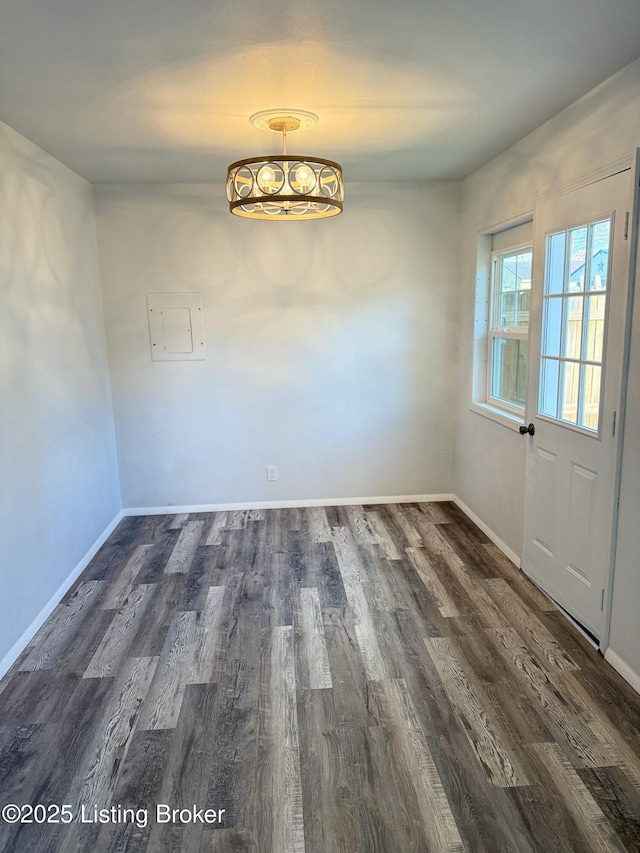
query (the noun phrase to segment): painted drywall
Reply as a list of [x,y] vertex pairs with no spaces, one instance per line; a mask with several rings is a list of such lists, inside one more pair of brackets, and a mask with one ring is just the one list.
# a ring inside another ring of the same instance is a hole
[[[521,555],[524,509],[525,441],[517,432],[493,422],[469,409],[476,264],[476,231],[512,219],[533,209],[537,193],[564,183],[609,163],[640,146],[640,59],[617,74],[470,177],[463,185],[462,309],[460,331],[460,387],[454,492],[515,552]],[[637,562],[630,557],[640,552],[640,527],[636,524],[640,509],[636,482],[635,488],[627,484],[622,500],[626,507],[621,516],[620,537],[626,544],[620,551],[615,571],[615,582],[612,644],[619,656],[640,672],[640,639],[638,635],[637,603],[640,599],[640,575]],[[635,427],[624,446],[624,469],[637,470],[640,435]],[[630,393],[636,395],[640,374],[636,357],[630,376]],[[634,346],[638,348],[639,322],[634,329]]]
[[91,186],[5,125],[0,122],[0,660],[6,655],[120,510],[118,475],[95,240]]
[[[344,213],[335,219],[293,223],[249,221],[230,216],[222,185],[96,186],[96,217],[123,500],[124,507],[163,506],[447,492],[451,483],[456,391],[458,189],[457,185],[349,184],[348,180]],[[146,308],[147,292],[201,292],[204,306],[207,357],[206,361],[152,362]],[[266,467],[278,467],[278,481],[267,482]]]

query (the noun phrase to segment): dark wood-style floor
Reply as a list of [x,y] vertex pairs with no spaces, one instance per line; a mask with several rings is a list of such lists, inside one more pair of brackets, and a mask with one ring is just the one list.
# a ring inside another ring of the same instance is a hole
[[[297,509],[129,518],[125,519],[0,685],[0,804],[71,805],[72,823],[11,825],[0,820],[0,851],[159,851],[258,851],[262,853],[425,853],[429,851],[585,851],[640,850],[640,699],[497,548],[452,504]],[[221,823],[157,822],[156,805],[223,810]],[[114,809],[111,823],[80,823],[81,805],[90,821],[95,809]],[[138,821],[123,810],[141,810]]]

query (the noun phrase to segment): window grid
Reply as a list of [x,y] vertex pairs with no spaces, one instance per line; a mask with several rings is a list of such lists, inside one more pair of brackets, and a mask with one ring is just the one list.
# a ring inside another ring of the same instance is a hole
[[[602,383],[604,325],[606,316],[611,220],[607,219],[551,235],[547,239],[547,262],[545,276],[542,347],[540,370],[539,414],[563,421],[590,432],[598,432]],[[559,289],[557,244],[561,239],[563,248],[561,289]],[[594,275],[593,264],[596,255],[600,256],[598,271]],[[555,300],[560,300],[560,312],[552,307]],[[579,309],[571,311],[578,299],[581,303]],[[559,330],[553,329],[558,317],[560,316]],[[584,233],[584,249],[580,246]]]

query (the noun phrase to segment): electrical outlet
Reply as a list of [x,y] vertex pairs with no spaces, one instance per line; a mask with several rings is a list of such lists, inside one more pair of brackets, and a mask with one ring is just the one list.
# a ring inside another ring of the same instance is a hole
[[278,475],[276,466],[267,466],[267,481],[276,481]]

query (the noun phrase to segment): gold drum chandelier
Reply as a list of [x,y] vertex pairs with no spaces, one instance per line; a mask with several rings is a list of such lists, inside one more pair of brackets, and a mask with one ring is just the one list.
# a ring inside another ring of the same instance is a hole
[[228,167],[227,196],[232,214],[247,218],[269,220],[303,220],[324,218],[338,215],[343,209],[344,189],[341,165],[325,158],[287,154],[287,134],[301,130],[307,130],[317,124],[318,116],[302,110],[267,110],[252,115],[250,120],[258,129],[282,133],[282,155],[247,158],[234,162]]

